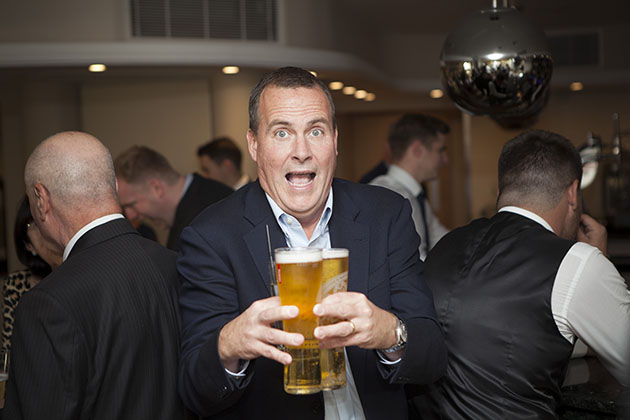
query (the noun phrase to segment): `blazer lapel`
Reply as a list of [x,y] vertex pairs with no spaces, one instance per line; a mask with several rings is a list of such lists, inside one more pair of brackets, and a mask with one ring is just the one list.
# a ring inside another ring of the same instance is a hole
[[350,250],[349,261],[349,271],[348,290],[360,292],[367,294],[368,287],[369,263],[369,226],[356,221],[359,214],[360,210],[344,190],[338,187],[334,192],[333,214],[329,223],[329,230],[332,248],[346,248]]
[[245,198],[245,206],[244,217],[253,227],[250,231],[246,232],[243,237],[252,258],[263,282],[266,290],[270,293],[271,281],[270,274],[270,270],[275,270],[275,267],[270,267],[270,259],[267,239],[266,226],[269,226],[269,231],[271,243],[271,253],[274,249],[288,246],[283,233],[274,217],[273,213],[262,189],[257,181],[255,186],[249,190]]
[[[333,214],[329,223],[329,230],[332,247],[341,247],[349,249],[349,269],[348,290],[367,294],[369,269],[369,226],[357,221],[360,211],[341,183],[333,182],[334,195]],[[366,386],[364,365],[366,365],[368,352],[362,351],[354,345],[346,348],[356,386],[360,396],[364,393]]]

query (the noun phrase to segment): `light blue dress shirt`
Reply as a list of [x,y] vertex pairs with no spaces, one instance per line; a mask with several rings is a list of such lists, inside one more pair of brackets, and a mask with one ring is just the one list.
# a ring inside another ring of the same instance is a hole
[[[331,248],[331,244],[328,224],[332,215],[333,207],[333,192],[331,187],[322,215],[310,239],[306,236],[299,221],[294,217],[284,212],[273,200],[270,196],[265,194],[276,219],[284,233],[288,247],[310,247],[326,249]],[[366,420],[346,354],[346,364],[347,386],[336,390],[328,391],[323,391],[325,410],[325,420]]]

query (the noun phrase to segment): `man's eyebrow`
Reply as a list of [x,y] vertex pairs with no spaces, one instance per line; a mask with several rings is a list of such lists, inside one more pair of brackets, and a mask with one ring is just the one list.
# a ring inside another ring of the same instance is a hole
[[310,125],[314,125],[319,123],[328,124],[329,124],[329,122],[327,118],[322,117],[311,120],[308,124]]
[[275,120],[271,120],[269,124],[269,127],[273,127],[279,125],[283,125],[288,126],[292,125],[287,121],[278,119],[273,119]]

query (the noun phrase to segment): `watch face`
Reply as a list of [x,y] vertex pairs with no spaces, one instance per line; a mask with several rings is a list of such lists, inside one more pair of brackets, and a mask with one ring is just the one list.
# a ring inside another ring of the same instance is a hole
[[406,324],[404,324],[401,320],[401,334],[402,342],[405,343],[407,342],[407,333]]
[[402,347],[406,346],[407,340],[407,332],[406,325],[399,317],[398,322],[397,331],[397,346]]

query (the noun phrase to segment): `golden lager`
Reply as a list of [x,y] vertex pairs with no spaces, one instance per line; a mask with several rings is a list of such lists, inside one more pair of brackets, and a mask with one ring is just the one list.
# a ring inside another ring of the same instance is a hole
[[[349,253],[348,249],[341,248],[323,249],[322,284],[318,301],[331,294],[347,290],[348,272],[348,261]],[[321,370],[321,390],[330,390],[340,388],[346,386],[346,377],[345,354],[343,347],[329,349],[322,349],[320,358]],[[327,325],[339,322],[339,320],[334,318],[322,317],[319,321],[319,325]]]
[[317,317],[313,313],[313,308],[316,303],[320,288],[322,272],[322,250],[315,248],[280,248],[275,250],[275,259],[277,274],[278,291],[282,305],[296,305],[299,309],[299,314],[297,318],[283,321],[283,330],[290,332],[296,332],[302,334],[305,340],[302,346],[286,346],[286,350],[292,357],[292,363],[284,367],[284,391],[290,394],[309,394],[321,391],[320,352],[318,342],[314,336],[314,330],[318,325]]

